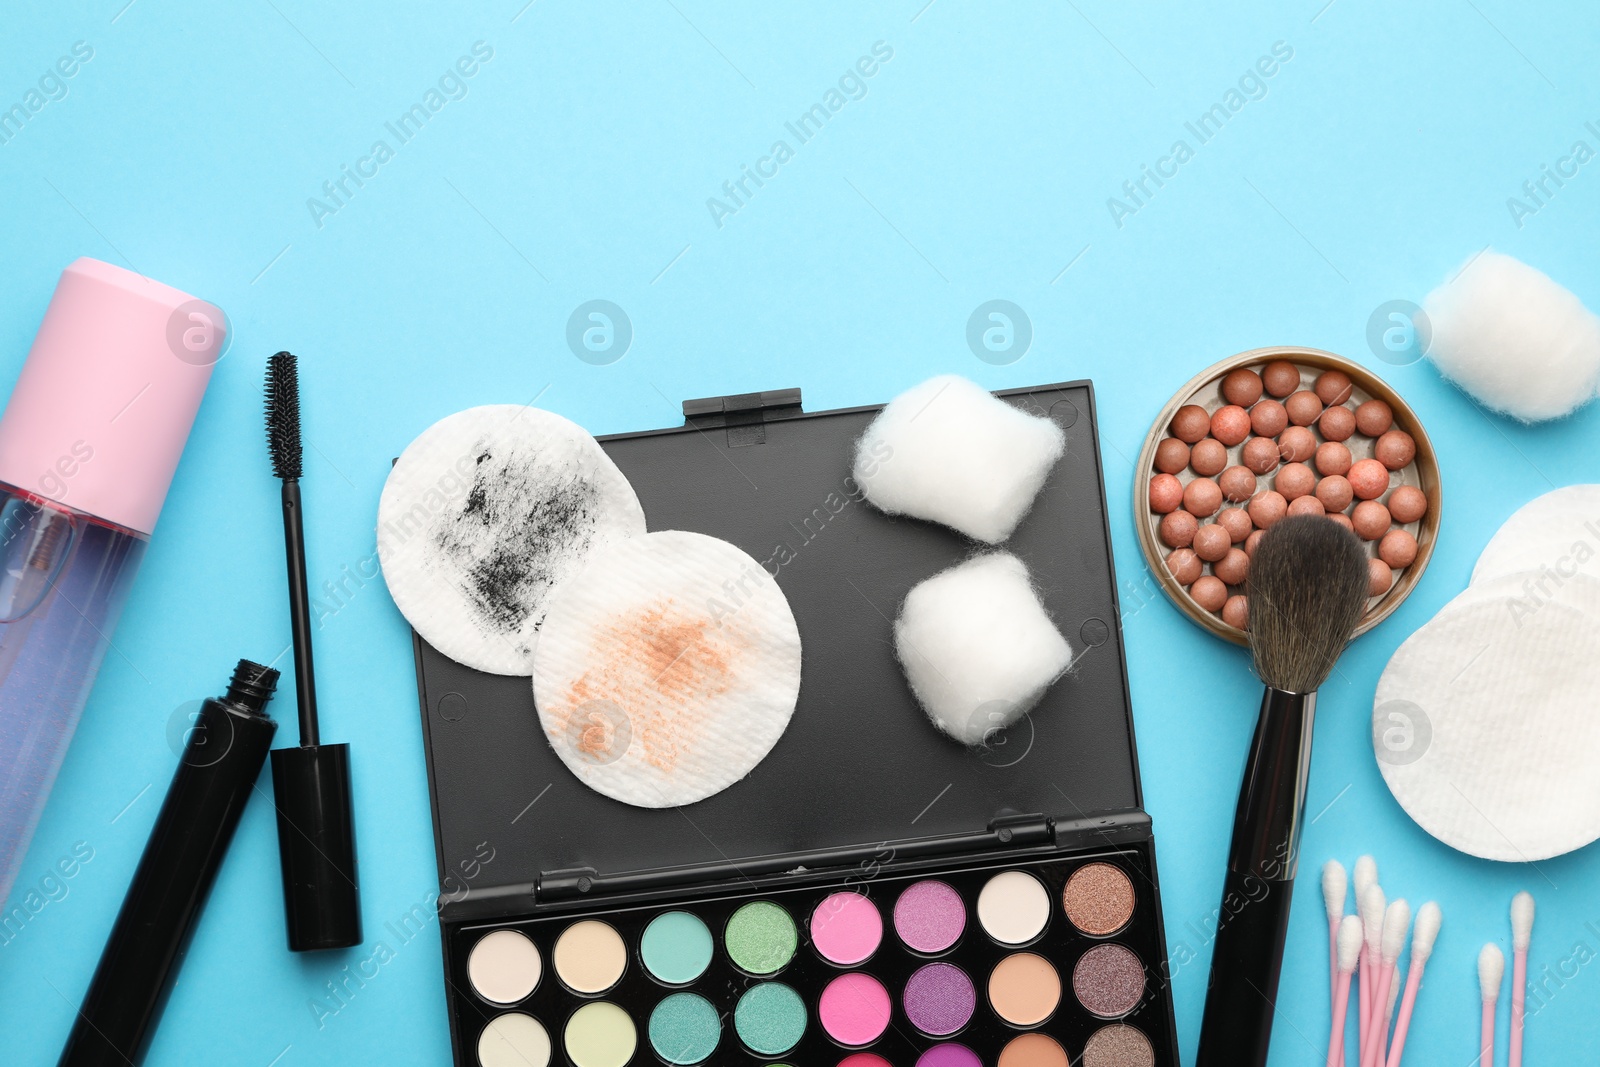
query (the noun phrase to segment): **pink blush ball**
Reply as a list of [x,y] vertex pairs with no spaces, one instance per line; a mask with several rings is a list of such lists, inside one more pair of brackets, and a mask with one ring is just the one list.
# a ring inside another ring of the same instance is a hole
[[1374,500],[1388,490],[1391,472],[1377,459],[1363,459],[1354,463],[1346,475],[1357,498],[1366,501]]
[[1241,454],[1242,465],[1257,474],[1268,474],[1276,468],[1280,460],[1279,447],[1276,441],[1269,437],[1254,437],[1244,444]]
[[1188,587],[1202,574],[1203,564],[1191,548],[1176,549],[1167,556],[1166,563],[1169,572],[1179,584]]
[[1392,568],[1399,569],[1409,566],[1415,561],[1418,553],[1418,545],[1414,537],[1407,531],[1396,529],[1385,534],[1379,544],[1377,556]]
[[1248,630],[1248,598],[1241,594],[1232,596],[1226,601],[1222,609],[1223,622],[1240,630]]
[[1198,528],[1198,522],[1194,516],[1182,510],[1177,510],[1164,515],[1159,524],[1158,532],[1161,539],[1169,548],[1188,548]]
[[1390,430],[1381,435],[1377,440],[1374,447],[1374,457],[1391,471],[1400,470],[1412,462],[1416,453],[1415,441],[1409,434],[1399,430]]
[[1312,458],[1318,446],[1315,435],[1308,428],[1296,426],[1285,429],[1279,437],[1280,458],[1290,462],[1304,462]]
[[1228,532],[1233,543],[1237,544],[1247,538],[1253,530],[1254,526],[1246,511],[1242,508],[1235,507],[1225,509],[1218,515],[1216,523]]
[[1190,455],[1190,464],[1197,474],[1207,477],[1213,477],[1220,473],[1227,465],[1227,450],[1221,442],[1210,437],[1198,442],[1192,447]]
[[1351,515],[1354,531],[1364,540],[1373,541],[1382,537],[1390,528],[1391,522],[1389,512],[1382,504],[1372,500],[1366,500],[1356,505]]
[[1195,478],[1183,489],[1183,503],[1187,511],[1198,518],[1205,518],[1215,514],[1222,504],[1223,494],[1217,483],[1207,478]]
[[1324,475],[1346,475],[1354,461],[1348,448],[1341,443],[1329,441],[1322,444],[1317,448],[1315,455],[1315,464],[1318,472]]
[[1266,530],[1286,515],[1289,504],[1279,492],[1269,490],[1257,494],[1251,501],[1247,510],[1252,521],[1259,530]]
[[1213,573],[1226,584],[1233,586],[1243,585],[1248,575],[1250,556],[1240,548],[1231,548],[1222,559],[1214,564]]
[[1356,423],[1354,413],[1344,406],[1333,406],[1326,409],[1318,421],[1318,426],[1327,441],[1343,442],[1353,435],[1356,429]]
[[1183,501],[1183,486],[1175,475],[1163,473],[1152,478],[1149,485],[1149,497],[1151,510],[1158,514],[1167,514],[1177,509]]
[[1318,482],[1315,492],[1327,512],[1343,512],[1353,501],[1353,491],[1347,479],[1339,475],[1329,475]]
[[1391,568],[1380,559],[1369,560],[1369,596],[1380,596],[1388,592],[1393,583],[1393,576]]
[[1251,427],[1250,416],[1242,407],[1230,404],[1219,409],[1212,415],[1210,427],[1211,435],[1225,446],[1231,447],[1241,443],[1249,435]]
[[1426,512],[1428,504],[1426,496],[1418,487],[1403,485],[1396,488],[1389,498],[1388,507],[1395,521],[1401,523],[1409,523],[1419,521]]
[[1314,495],[1306,495],[1297,498],[1289,503],[1287,514],[1291,516],[1305,515],[1322,516],[1326,514],[1326,509],[1322,502]]
[[1192,538],[1193,551],[1201,560],[1214,563],[1226,556],[1232,544],[1232,539],[1227,530],[1216,523],[1200,526]]
[[1254,494],[1256,487],[1256,475],[1246,466],[1236,465],[1224,470],[1217,481],[1226,500],[1236,503],[1247,500]]
[[1275,400],[1261,400],[1250,409],[1251,425],[1254,433],[1263,437],[1274,437],[1288,426],[1288,415],[1283,405]]
[[1190,588],[1191,596],[1202,608],[1210,612],[1215,612],[1221,609],[1228,597],[1227,585],[1221,580],[1213,575],[1206,575],[1196,580]]
[[1190,458],[1190,446],[1175,438],[1169,437],[1162,440],[1157,447],[1154,463],[1155,469],[1160,472],[1175,475],[1182,472],[1188,467]]
[[1317,483],[1316,475],[1302,462],[1291,462],[1282,467],[1278,472],[1274,481],[1274,488],[1287,501],[1291,502],[1312,493]]

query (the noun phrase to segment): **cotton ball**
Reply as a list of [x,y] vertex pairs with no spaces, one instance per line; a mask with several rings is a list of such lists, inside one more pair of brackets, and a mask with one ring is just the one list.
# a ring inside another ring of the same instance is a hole
[[931,378],[892,400],[867,428],[857,444],[853,475],[871,502],[885,512],[940,522],[980,541],[995,544],[1005,541],[1028,511],[1048,474],[1065,450],[1065,434],[1054,421],[1023,412],[962,377],[950,375]]
[[1444,376],[1488,407],[1528,423],[1565,416],[1594,397],[1600,381],[1600,320],[1582,304],[1578,297],[1536,269],[1512,257],[1487,250],[1466,265],[1455,278],[1432,291],[1423,304],[1433,332],[1428,355]]
[[1050,685],[1072,665],[1073,650],[1051,622],[1030,583],[1025,565],[1012,554],[1000,552],[980,556],[928,578],[909,591],[895,626],[896,652],[914,694],[939,729],[966,745],[979,745],[993,731],[1011,724],[1036,705]]

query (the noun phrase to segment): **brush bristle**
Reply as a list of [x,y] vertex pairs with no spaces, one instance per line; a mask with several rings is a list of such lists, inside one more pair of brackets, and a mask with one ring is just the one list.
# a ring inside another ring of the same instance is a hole
[[266,375],[265,398],[266,427],[269,450],[274,475],[281,479],[298,479],[302,473],[302,453],[300,428],[297,364],[296,357],[287,352],[279,352],[269,358]]
[[1251,561],[1248,585],[1251,613],[1249,634],[1256,672],[1267,686],[1290,693],[1307,694],[1320,689],[1351,637],[1367,605],[1370,581],[1367,557],[1354,533],[1320,516],[1293,516],[1275,523],[1264,535]]

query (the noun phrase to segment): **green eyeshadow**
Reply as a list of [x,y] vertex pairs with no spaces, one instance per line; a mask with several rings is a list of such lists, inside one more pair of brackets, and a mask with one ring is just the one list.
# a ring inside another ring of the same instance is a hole
[[651,1044],[658,1056],[669,1065],[690,1065],[702,1063],[711,1056],[720,1039],[721,1025],[717,1011],[704,997],[691,993],[677,993],[666,998],[657,1005],[650,1018],[648,1031]]
[[650,922],[641,939],[640,954],[645,967],[653,977],[668,985],[683,985],[695,981],[705,972],[713,957],[713,938],[705,923],[688,911],[671,911],[658,916]]
[[786,1053],[798,1044],[806,1029],[807,1013],[801,997],[790,987],[781,983],[770,982],[757,985],[746,991],[737,1004],[734,1013],[735,1028],[740,1038],[748,1048],[760,1055],[774,1056]]
[[789,913],[779,905],[766,901],[756,901],[744,905],[729,919],[724,933],[726,949],[731,960],[745,972],[755,975],[771,975],[782,969],[794,956],[798,942],[797,927]]

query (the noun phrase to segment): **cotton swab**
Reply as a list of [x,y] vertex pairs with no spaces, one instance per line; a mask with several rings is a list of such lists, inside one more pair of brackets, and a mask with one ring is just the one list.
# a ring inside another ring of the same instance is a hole
[[1521,1067],[1524,1030],[1527,961],[1535,910],[1534,898],[1527,891],[1517,893],[1511,904],[1511,916],[1513,931],[1513,975],[1510,1050],[1509,1067]]
[[1390,1026],[1390,1022],[1394,1016],[1395,1008],[1402,984],[1399,980],[1399,973],[1396,969],[1394,980],[1390,986],[1389,995],[1380,1031],[1380,1039],[1377,1046],[1377,1057],[1374,1063],[1379,1067],[1384,1067],[1387,1056],[1387,1045]]
[[[1363,855],[1357,859],[1352,872],[1355,908],[1359,915],[1368,890],[1378,882],[1378,874],[1375,859],[1370,855]],[[1370,1004],[1370,961],[1364,950],[1359,964],[1360,986],[1359,1007],[1360,1031],[1363,1037],[1368,1027],[1368,1016]]]
[[1399,1067],[1416,999],[1423,977],[1425,966],[1430,957],[1442,923],[1442,913],[1437,903],[1428,902],[1419,909],[1416,916],[1412,941],[1409,972],[1405,986],[1405,994],[1396,1021],[1393,1040],[1387,1059],[1386,1067]]
[[1348,885],[1346,870],[1338,860],[1329,860],[1322,869],[1322,886],[1328,920],[1330,983],[1330,1004],[1338,979],[1337,934],[1343,917]]
[[1479,1067],[1493,1067],[1495,1039],[1496,1009],[1499,990],[1504,977],[1505,961],[1502,951],[1495,944],[1489,943],[1481,950],[1478,965],[1482,1003],[1482,1029],[1481,1050],[1478,1062]]
[[1386,897],[1381,887],[1374,883],[1368,886],[1358,903],[1364,931],[1364,944],[1361,968],[1360,1037],[1359,1049],[1364,1051],[1368,1034],[1374,1025],[1374,1017],[1382,1006],[1376,1002],[1375,991],[1380,957],[1383,920],[1387,906]]
[[1326,1067],[1345,1067],[1344,1040],[1347,1023],[1351,982],[1362,951],[1363,935],[1361,920],[1354,915],[1342,918],[1336,936],[1336,963],[1338,977],[1334,985],[1330,1039]]
[[1387,905],[1380,932],[1378,976],[1374,991],[1371,1015],[1371,1027],[1363,1042],[1361,1060],[1362,1067],[1376,1067],[1382,1042],[1386,1034],[1385,1018],[1390,1002],[1389,997],[1397,962],[1404,948],[1411,921],[1411,911],[1408,903],[1402,899]]

